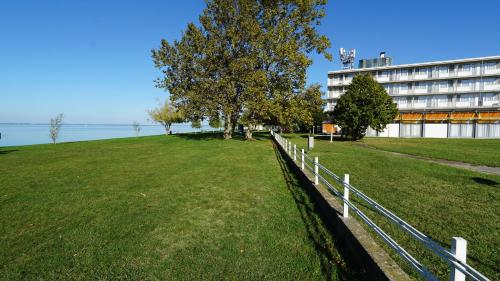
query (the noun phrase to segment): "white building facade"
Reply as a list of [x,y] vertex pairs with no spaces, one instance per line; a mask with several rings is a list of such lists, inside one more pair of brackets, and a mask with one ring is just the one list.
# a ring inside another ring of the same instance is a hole
[[500,138],[500,56],[487,57],[413,64],[385,66],[369,68],[348,69],[328,72],[328,82],[327,111],[333,110],[340,96],[344,93],[355,75],[362,74],[369,74],[384,87],[397,105],[399,112],[398,117],[382,132],[378,133],[370,129],[366,132],[368,136],[402,137],[463,138]]

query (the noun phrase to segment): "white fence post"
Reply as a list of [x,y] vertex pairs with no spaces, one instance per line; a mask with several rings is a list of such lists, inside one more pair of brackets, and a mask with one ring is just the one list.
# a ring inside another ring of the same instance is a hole
[[296,144],[294,144],[293,149],[293,160],[296,161]]
[[314,160],[314,170],[315,176],[314,181],[315,185],[318,185],[319,182],[318,171],[319,157],[315,157]]
[[[348,189],[349,181],[349,174],[344,174],[344,199],[347,201],[349,201],[349,187]],[[343,207],[343,216],[344,218],[348,218],[349,214],[349,207],[345,201],[344,200]]]
[[[466,263],[467,245],[467,241],[464,239],[460,237],[453,237],[452,239],[452,243],[451,252],[455,257],[458,260],[465,264]],[[456,267],[452,266],[452,268],[450,276],[450,281],[465,281],[465,275],[459,270]]]
[[301,149],[301,169],[304,170],[304,149]]

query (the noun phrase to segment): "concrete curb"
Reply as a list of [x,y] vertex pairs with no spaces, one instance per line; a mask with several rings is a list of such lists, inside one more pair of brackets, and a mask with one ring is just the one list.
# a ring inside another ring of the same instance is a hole
[[405,280],[413,280],[410,276],[405,273],[388,254],[361,225],[357,220],[351,217],[346,219],[342,217],[343,207],[335,197],[322,184],[314,185],[313,176],[307,169],[303,171],[300,168],[286,152],[273,140],[275,146],[279,151],[288,166],[298,177],[303,187],[316,203],[323,221],[334,235],[336,239],[339,243],[344,256],[355,265],[366,269],[367,275],[365,280],[392,280],[396,281]]

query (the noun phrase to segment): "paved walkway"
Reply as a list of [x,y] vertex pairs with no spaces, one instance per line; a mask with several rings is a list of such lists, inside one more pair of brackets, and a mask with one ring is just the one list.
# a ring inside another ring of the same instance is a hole
[[440,159],[433,158],[402,153],[389,151],[377,148],[364,143],[359,143],[358,145],[368,148],[374,149],[380,151],[407,158],[422,160],[454,167],[466,169],[472,171],[491,174],[496,175],[500,175],[500,167],[496,167],[482,166],[474,165],[467,163],[455,161]]

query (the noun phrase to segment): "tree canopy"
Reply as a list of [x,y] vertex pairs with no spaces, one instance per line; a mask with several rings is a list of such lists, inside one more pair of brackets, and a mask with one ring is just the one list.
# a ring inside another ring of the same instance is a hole
[[164,75],[156,80],[156,86],[168,90],[173,104],[184,111],[188,120],[197,120],[214,116],[221,116],[224,126],[224,137],[229,139],[238,121],[250,129],[255,125],[264,123],[288,127],[293,122],[301,118],[301,109],[296,109],[306,100],[298,98],[305,93],[320,90],[316,88],[306,89],[306,70],[312,63],[309,53],[316,52],[332,59],[326,50],[330,45],[328,38],[318,33],[316,29],[325,14],[324,7],[326,0],[301,1],[297,0],[209,0],[205,9],[199,19],[199,25],[190,22],[181,39],[172,43],[162,40],[159,48],[151,51],[156,66]]
[[164,104],[152,110],[149,110],[148,113],[152,121],[159,123],[165,128],[167,136],[170,132],[170,128],[173,123],[180,123],[184,121],[184,115],[182,111],[173,107],[167,100]]
[[342,95],[338,101],[333,112],[333,121],[342,128],[342,136],[349,136],[355,140],[363,138],[369,126],[380,133],[396,116],[398,111],[396,105],[387,93],[384,88],[369,75],[358,75],[354,77],[345,94]]

